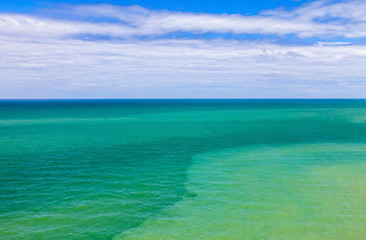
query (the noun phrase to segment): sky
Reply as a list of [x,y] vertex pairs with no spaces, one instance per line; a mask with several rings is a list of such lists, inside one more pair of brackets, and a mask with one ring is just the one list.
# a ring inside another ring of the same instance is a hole
[[149,0],[79,0],[49,1],[1,0],[0,5],[0,99],[121,98],[366,98],[366,0],[277,0],[237,1]]

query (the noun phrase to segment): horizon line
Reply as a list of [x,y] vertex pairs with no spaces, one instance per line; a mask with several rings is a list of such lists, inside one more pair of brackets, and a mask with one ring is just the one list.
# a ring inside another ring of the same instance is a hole
[[45,101],[49,100],[53,101],[62,100],[366,100],[366,98],[23,98],[0,98],[0,101]]

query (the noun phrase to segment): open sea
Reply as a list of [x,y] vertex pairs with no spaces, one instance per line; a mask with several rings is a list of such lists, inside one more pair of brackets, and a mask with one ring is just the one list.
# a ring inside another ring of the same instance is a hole
[[0,239],[53,240],[65,239],[162,240],[178,239],[193,240],[366,240],[366,100],[28,100],[1,100],[0,105]]

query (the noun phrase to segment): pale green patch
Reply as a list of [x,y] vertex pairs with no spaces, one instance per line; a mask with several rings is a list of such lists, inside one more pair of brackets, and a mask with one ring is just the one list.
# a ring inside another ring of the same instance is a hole
[[208,239],[212,240],[233,239],[261,240],[265,239],[278,240],[308,240],[319,239],[326,240],[365,239],[366,232],[366,164],[361,160],[365,160],[366,146],[353,144],[322,144],[301,144],[283,147],[279,146],[265,146],[261,147],[228,149],[224,151],[204,154],[197,156],[194,163],[189,171],[189,181],[185,184],[189,193],[181,201],[161,212],[156,216],[145,221],[141,226],[129,230],[114,238],[114,240],[144,239],[148,240],[181,239]]

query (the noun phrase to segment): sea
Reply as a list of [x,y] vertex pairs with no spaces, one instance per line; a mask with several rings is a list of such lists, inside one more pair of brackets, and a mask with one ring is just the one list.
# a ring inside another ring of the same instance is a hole
[[128,99],[122,100],[0,100],[0,239],[53,240],[65,239],[78,240],[92,239],[129,240],[168,240],[172,239],[201,240],[366,240],[366,100],[336,99],[250,99]]

